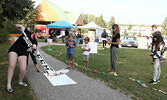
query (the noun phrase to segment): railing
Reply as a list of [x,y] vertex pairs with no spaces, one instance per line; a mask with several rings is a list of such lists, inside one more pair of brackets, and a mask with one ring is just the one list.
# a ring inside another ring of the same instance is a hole
[[[11,44],[15,42],[14,37],[17,36],[21,36],[23,34],[10,34],[11,38],[10,42]],[[47,37],[47,38],[51,35],[44,34],[40,35],[43,37]]]

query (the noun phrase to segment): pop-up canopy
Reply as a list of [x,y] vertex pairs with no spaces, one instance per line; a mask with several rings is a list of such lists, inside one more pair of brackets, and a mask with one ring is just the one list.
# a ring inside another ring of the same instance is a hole
[[58,21],[51,24],[45,25],[49,28],[73,28],[75,27],[71,24],[63,20],[59,21]]
[[93,21],[83,26],[79,26],[78,28],[85,29],[101,29],[101,27],[97,26]]

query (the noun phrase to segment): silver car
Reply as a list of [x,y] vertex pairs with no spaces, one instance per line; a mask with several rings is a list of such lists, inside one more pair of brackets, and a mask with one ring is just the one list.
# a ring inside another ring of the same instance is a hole
[[138,48],[138,41],[136,37],[130,36],[125,36],[121,41],[121,46],[124,47],[134,47]]

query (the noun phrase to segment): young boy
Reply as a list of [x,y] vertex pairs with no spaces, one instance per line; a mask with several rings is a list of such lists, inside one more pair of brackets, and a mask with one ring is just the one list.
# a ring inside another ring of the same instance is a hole
[[82,45],[83,56],[84,64],[83,70],[85,70],[85,67],[87,63],[87,67],[86,72],[88,70],[89,60],[89,54],[90,48],[91,50],[89,43],[88,45],[89,41],[89,37],[86,37],[84,40],[85,43]]
[[73,36],[71,33],[68,37],[69,39],[66,43],[67,51],[68,65],[69,70],[71,68],[71,64],[70,63],[72,59],[72,67],[74,70],[74,49],[76,46],[75,40],[74,42],[73,40]]

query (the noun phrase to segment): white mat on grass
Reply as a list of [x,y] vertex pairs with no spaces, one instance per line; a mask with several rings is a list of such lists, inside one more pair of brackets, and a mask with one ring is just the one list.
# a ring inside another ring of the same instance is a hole
[[48,74],[44,73],[45,76],[50,82],[53,86],[59,86],[64,85],[77,84],[76,82],[72,80],[72,79],[65,74],[60,75],[56,76],[48,76],[46,75]]

